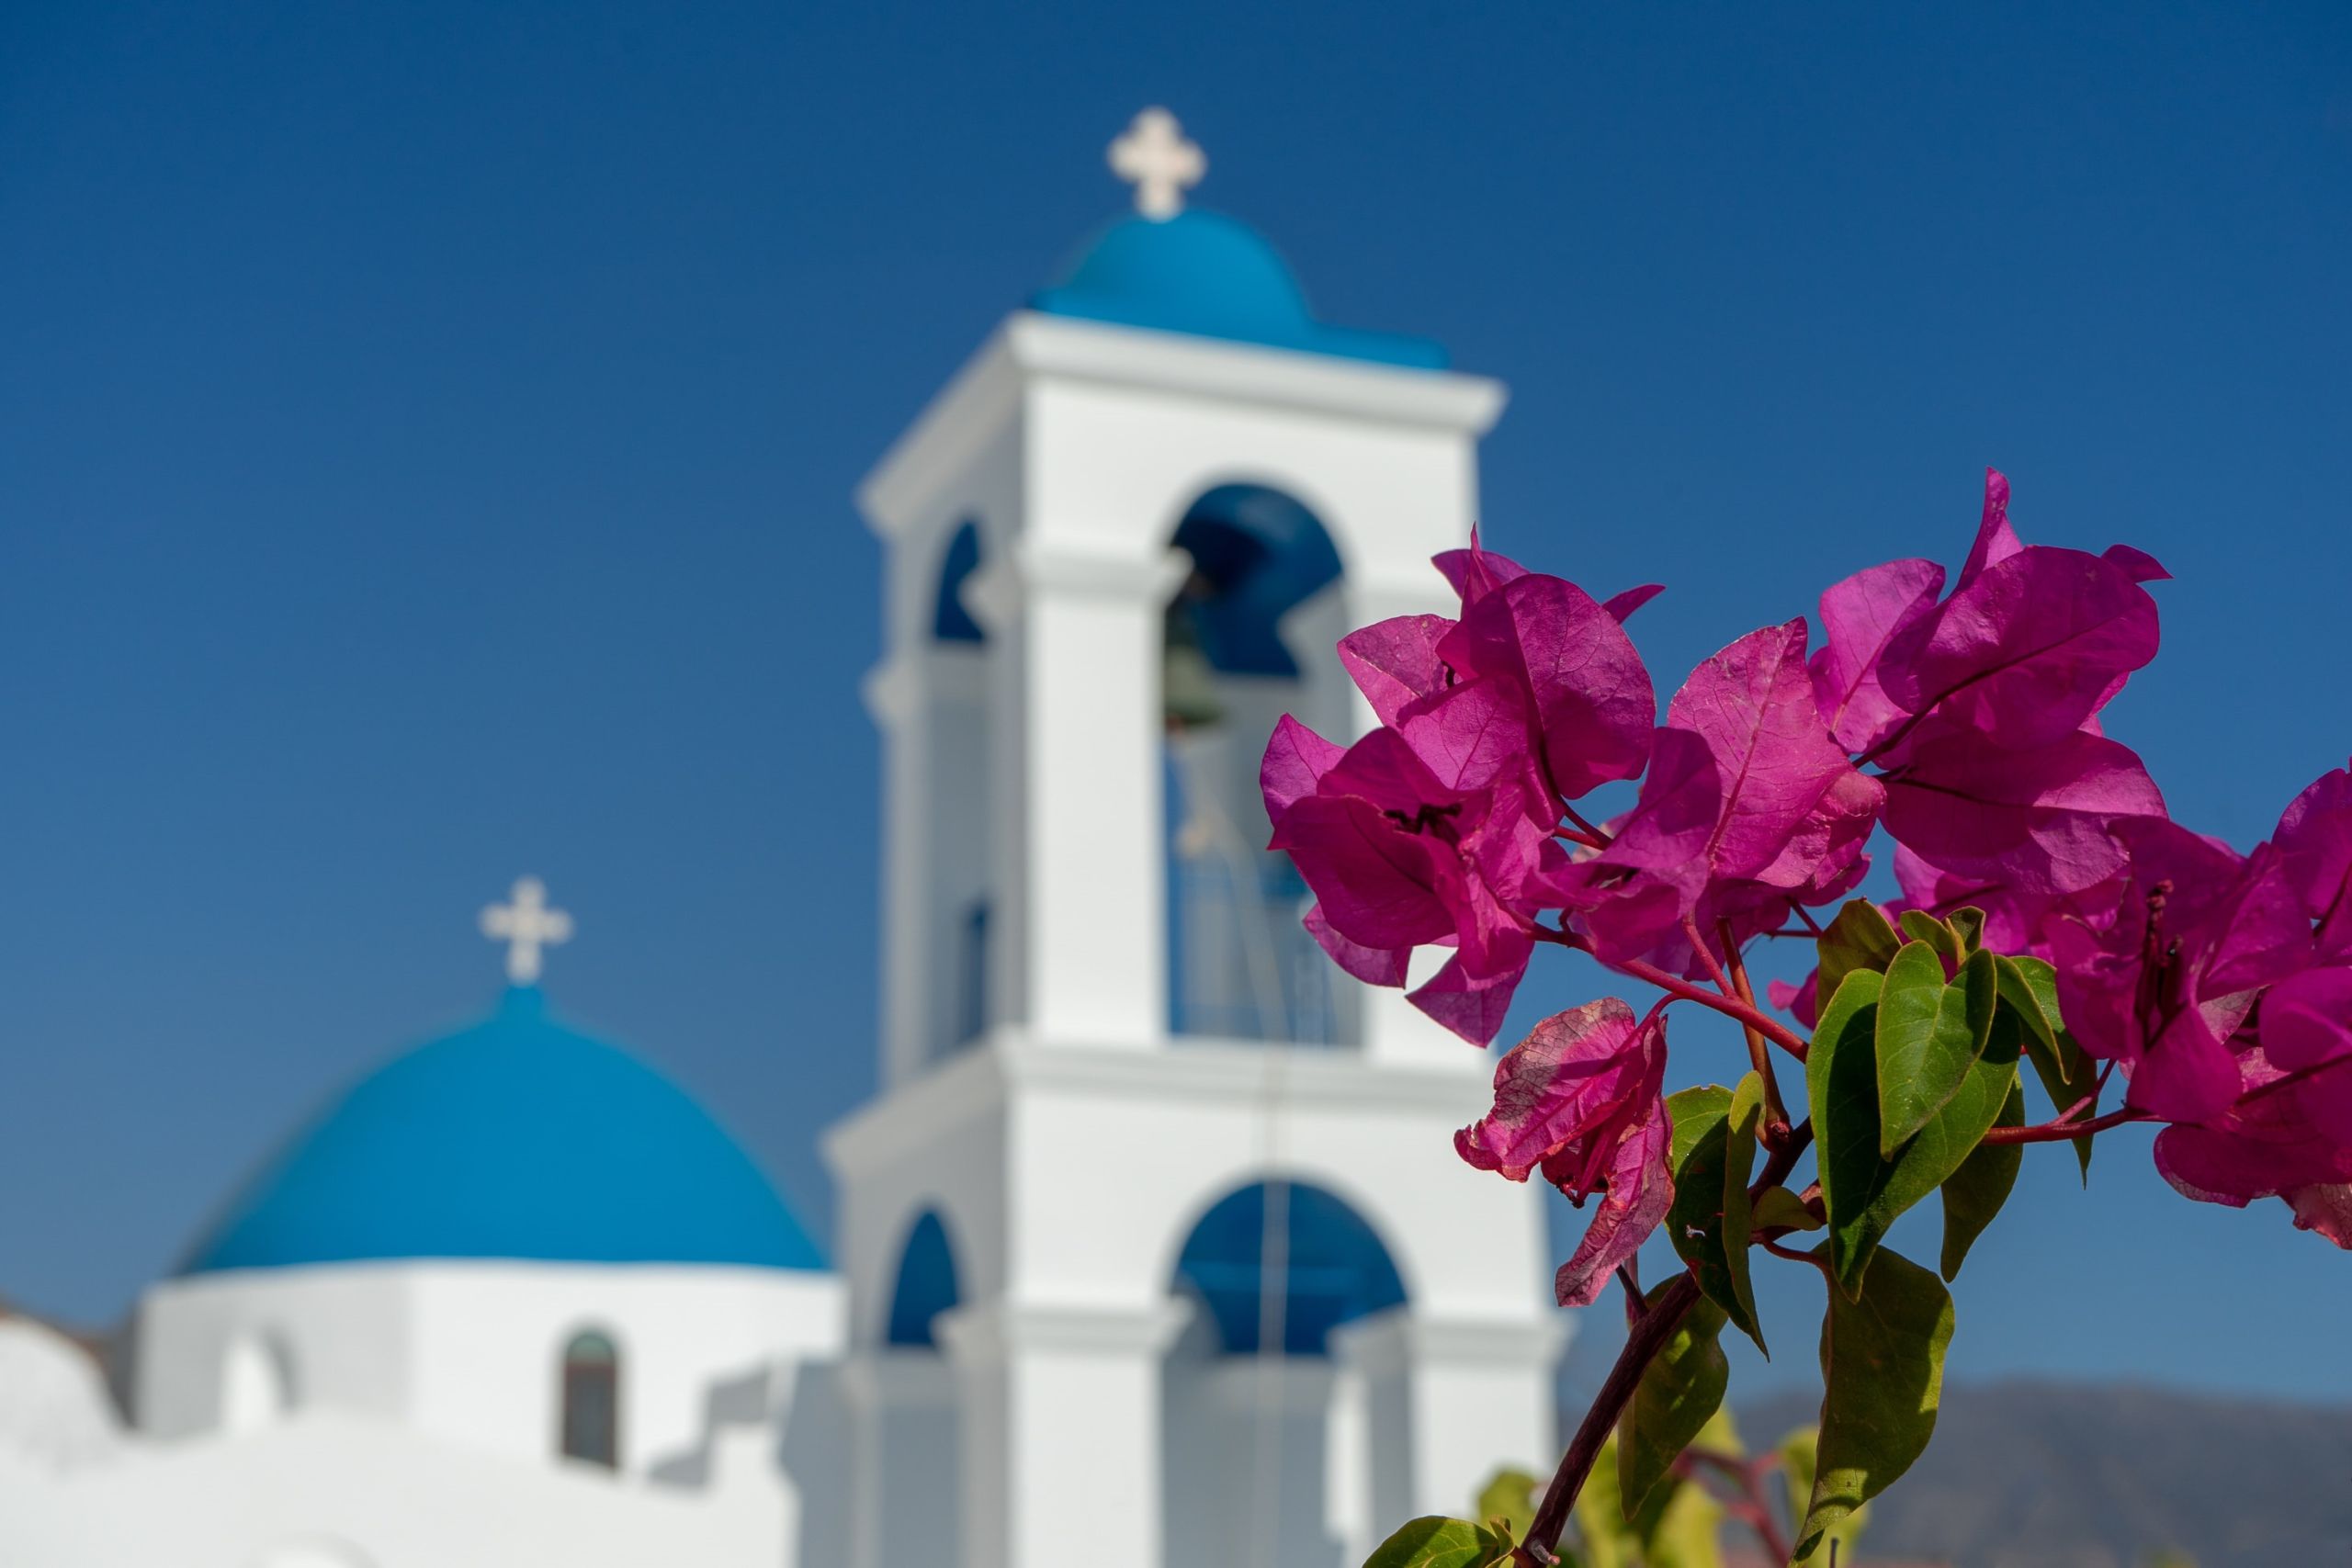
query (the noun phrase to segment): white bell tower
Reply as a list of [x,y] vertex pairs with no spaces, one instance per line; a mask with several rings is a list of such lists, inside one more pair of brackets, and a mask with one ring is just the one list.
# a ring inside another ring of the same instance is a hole
[[888,550],[888,650],[867,690],[887,750],[881,1095],[827,1137],[841,1199],[837,1252],[852,1294],[858,1564],[960,1561],[968,1568],[1352,1566],[1411,1514],[1462,1511],[1499,1463],[1548,1470],[1555,1456],[1551,1372],[1561,1339],[1539,1195],[1462,1166],[1450,1134],[1485,1110],[1491,1062],[1385,991],[1367,991],[1315,953],[1297,925],[1305,894],[1268,839],[1254,775],[1266,734],[1285,709],[1337,736],[1370,723],[1330,649],[1347,626],[1453,605],[1428,558],[1466,541],[1475,512],[1476,443],[1504,401],[1498,383],[1444,371],[1434,345],[1316,322],[1278,256],[1248,228],[1181,203],[1206,165],[1163,112],[1148,111],[1112,152],[1143,209],[1103,231],[1064,278],[1005,321],[882,460],[859,499]]

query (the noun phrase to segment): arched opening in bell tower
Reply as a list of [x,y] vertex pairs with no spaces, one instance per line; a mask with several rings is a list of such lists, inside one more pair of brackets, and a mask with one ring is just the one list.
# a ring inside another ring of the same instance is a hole
[[1320,519],[1297,499],[1264,484],[1227,483],[1205,491],[1184,510],[1170,541],[1189,563],[1185,577],[1166,607],[1160,699],[1167,737],[1169,997],[1172,1034],[1308,1044],[1353,1043],[1357,1005],[1299,924],[1311,898],[1287,857],[1263,848],[1271,832],[1256,782],[1264,739],[1284,712],[1331,736],[1347,733],[1347,688],[1332,648],[1346,629],[1340,552]]
[[939,1544],[962,1539],[961,1437],[955,1376],[939,1343],[936,1320],[963,1303],[962,1281],[954,1239],[939,1208],[925,1206],[910,1225],[900,1245],[869,1397],[874,1433],[871,1450],[888,1492],[876,1500],[873,1528],[879,1533],[873,1562],[915,1562],[937,1554]]
[[960,1303],[959,1276],[954,1250],[943,1221],[935,1209],[926,1209],[913,1224],[900,1252],[884,1337],[886,1343],[896,1348],[937,1349],[933,1320]]
[[1374,1227],[1343,1198],[1313,1183],[1274,1177],[1238,1188],[1216,1202],[1194,1225],[1179,1254],[1171,1287],[1194,1306],[1192,1323],[1169,1357],[1164,1404],[1168,1564],[1341,1568],[1363,1556],[1361,1537],[1372,1496],[1382,1492],[1369,1442],[1370,1403],[1392,1391],[1367,1388],[1363,1371],[1335,1356],[1337,1330],[1406,1306],[1406,1290],[1393,1257]]
[[940,983],[930,987],[932,1016],[927,1022],[932,1056],[943,1056],[974,1044],[991,1021],[990,972],[995,869],[989,861],[994,772],[986,676],[990,640],[965,592],[984,564],[986,547],[980,523],[967,516],[949,532],[940,555],[927,642],[927,683],[932,709],[929,819],[936,828],[928,871],[937,893],[924,918],[933,922],[931,951],[937,954]]

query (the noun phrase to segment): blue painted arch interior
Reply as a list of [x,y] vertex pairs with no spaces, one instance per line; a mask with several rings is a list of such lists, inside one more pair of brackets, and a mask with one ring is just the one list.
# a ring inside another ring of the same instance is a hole
[[986,643],[986,633],[960,597],[963,587],[982,563],[982,542],[977,523],[967,518],[952,534],[943,558],[932,630],[935,641],[974,644]]
[[934,1323],[938,1315],[960,1304],[959,1277],[952,1246],[942,1219],[935,1210],[925,1210],[916,1221],[902,1249],[891,1296],[885,1342],[900,1348],[936,1348]]
[[[1252,1183],[1223,1198],[1195,1224],[1175,1265],[1175,1288],[1197,1295],[1227,1355],[1256,1354],[1261,1348],[1262,1309],[1272,1279],[1268,1270],[1267,1227],[1271,1214],[1280,1212],[1284,1221],[1286,1258],[1279,1270],[1283,1353],[1295,1356],[1327,1356],[1330,1331],[1343,1325],[1406,1303],[1406,1291],[1391,1255],[1371,1225],[1339,1196],[1310,1183],[1279,1180]],[[1279,1208],[1268,1200],[1280,1188]]]
[[821,1252],[745,1150],[685,1091],[642,1060],[553,1021],[537,988],[513,987],[484,1022],[403,1054],[337,1095],[236,1193],[190,1252],[182,1273],[399,1258],[494,1258],[573,1262],[717,1264],[811,1270],[827,1266]]
[[1189,618],[1189,633],[1212,668],[1225,673],[1297,677],[1298,660],[1279,634],[1282,616],[1341,577],[1342,564],[1335,543],[1320,520],[1300,502],[1277,489],[1255,483],[1231,483],[1210,489],[1189,505],[1170,541],[1192,558],[1193,573],[1176,602],[1175,612]]

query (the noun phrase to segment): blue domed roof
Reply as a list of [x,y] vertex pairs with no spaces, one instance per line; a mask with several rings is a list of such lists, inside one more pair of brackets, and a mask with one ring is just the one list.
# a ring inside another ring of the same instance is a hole
[[1114,222],[1096,236],[1056,284],[1033,297],[1032,307],[1047,313],[1420,368],[1441,368],[1447,363],[1443,348],[1429,339],[1329,327],[1314,320],[1293,273],[1273,248],[1250,227],[1209,210],[1187,210],[1167,220],[1131,216]]
[[687,1093],[637,1057],[551,1021],[537,989],[514,987],[485,1023],[410,1051],[370,1074],[333,1101],[239,1192],[183,1268],[186,1272],[393,1258],[498,1258],[610,1263],[728,1264],[809,1270],[826,1267],[821,1253],[745,1151]]

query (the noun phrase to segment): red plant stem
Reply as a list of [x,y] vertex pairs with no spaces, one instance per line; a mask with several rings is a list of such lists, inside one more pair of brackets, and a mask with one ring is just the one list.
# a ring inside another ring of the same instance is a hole
[[1641,960],[1628,960],[1612,965],[1624,974],[1642,980],[1679,998],[1696,1002],[1759,1030],[1767,1039],[1782,1047],[1800,1062],[1807,1057],[1807,1042],[1751,1005],[1740,1001],[1735,997],[1722,996],[1685,981]]
[[1781,1467],[1778,1454],[1769,1454],[1751,1461],[1707,1450],[1690,1449],[1679,1460],[1675,1468],[1695,1484],[1694,1466],[1704,1463],[1738,1488],[1740,1496],[1718,1499],[1729,1516],[1739,1519],[1758,1536],[1773,1563],[1786,1562],[1791,1558],[1791,1548],[1781,1529],[1763,1490],[1764,1479]]
[[[1765,1122],[1765,1140],[1768,1146],[1776,1145],[1789,1134],[1789,1120],[1766,1043],[1760,1032],[1751,1024],[1742,1024],[1749,1050],[1751,1065],[1761,1079]],[[1726,953],[1731,995],[1751,1010],[1756,1010],[1756,1001],[1741,954],[1733,940],[1728,921],[1720,924],[1719,933]]]
[[[1705,967],[1710,979],[1724,995],[1732,997],[1735,993],[1722,964],[1718,962],[1694,920],[1686,917],[1681,923],[1681,929],[1691,943],[1696,956]],[[1723,928],[1727,935],[1727,925]]]
[[1605,847],[1612,841],[1611,835],[1581,816],[1574,807],[1563,801],[1560,807],[1567,821],[1585,837],[1585,841],[1596,847]]
[[1517,1568],[1549,1568],[1556,1560],[1556,1548],[1577,1495],[1647,1366],[1663,1348],[1700,1297],[1699,1286],[1687,1271],[1676,1279],[1629,1331],[1625,1344],[1573,1438],[1542,1499],[1527,1534],[1512,1554]]
[[1648,1311],[1644,1294],[1633,1259],[1629,1259],[1626,1263],[1621,1264],[1614,1274],[1625,1292],[1625,1312],[1629,1326],[1639,1320]]
[[1827,1271],[1828,1265],[1813,1254],[1786,1247],[1770,1235],[1758,1235],[1755,1243],[1772,1256],[1792,1261],[1801,1262]]
[[2241,1097],[2242,1101],[2251,1101],[2282,1090],[2310,1078],[2323,1072],[2352,1065],[2352,1057],[2338,1056],[2321,1061],[2286,1074],[2248,1091]]
[[2149,1111],[2126,1106],[2106,1115],[2077,1122],[2062,1120],[2038,1125],[2010,1128],[1996,1127],[1988,1131],[1981,1141],[1986,1145],[2017,1145],[2063,1141],[2098,1133],[2119,1125],[2154,1119]]
[[[1627,1340],[1556,1470],[1524,1540],[1513,1551],[1515,1568],[1551,1568],[1567,1516],[1600,1450],[1634,1392],[1649,1362],[1662,1350],[1701,1294],[1694,1277],[1687,1271],[1677,1277],[1639,1318],[1630,1321]],[[1750,1201],[1785,1179],[1813,1136],[1810,1120],[1795,1128],[1781,1148],[1769,1151],[1764,1167],[1750,1188]]]

